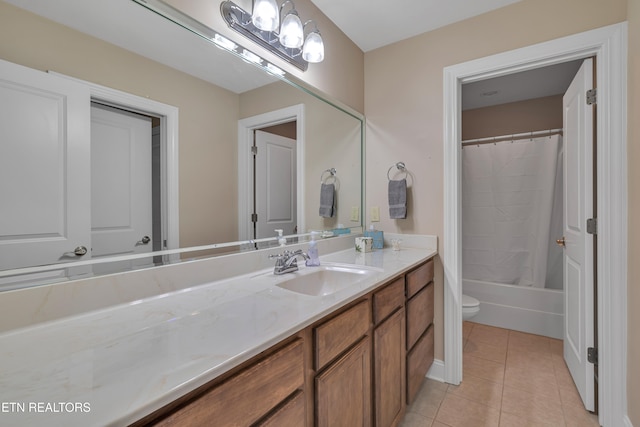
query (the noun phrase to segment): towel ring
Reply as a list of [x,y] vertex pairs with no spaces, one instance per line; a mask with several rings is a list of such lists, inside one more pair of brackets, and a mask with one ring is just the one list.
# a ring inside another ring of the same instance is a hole
[[[325,183],[326,180],[330,178],[334,178],[334,183],[336,180],[336,176],[335,178],[336,173],[337,173],[335,168],[331,168],[322,172],[321,177],[321,183]],[[328,173],[330,175],[325,178],[325,174]]]
[[393,165],[388,169],[387,176],[389,181],[391,181],[390,173],[393,168],[394,167],[395,167],[400,171],[405,173],[405,180],[408,176],[408,170],[407,170],[404,162],[399,162],[394,165]]

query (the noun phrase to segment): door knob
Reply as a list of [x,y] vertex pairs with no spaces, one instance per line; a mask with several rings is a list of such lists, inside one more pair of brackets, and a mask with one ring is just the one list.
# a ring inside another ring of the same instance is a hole
[[565,240],[564,235],[561,239],[557,239],[556,242],[559,246],[565,247],[566,246],[565,244]]
[[82,256],[86,254],[87,254],[88,251],[86,247],[84,246],[79,246],[75,248],[73,252],[76,256]]
[[144,244],[148,244],[151,240],[149,236],[145,236],[141,239],[141,243]]

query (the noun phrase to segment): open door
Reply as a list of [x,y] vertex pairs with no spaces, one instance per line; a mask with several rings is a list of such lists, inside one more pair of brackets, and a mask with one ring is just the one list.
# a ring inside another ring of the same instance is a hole
[[255,211],[257,215],[255,238],[275,237],[274,229],[283,229],[285,235],[290,235],[296,233],[297,223],[297,205],[296,140],[261,131],[255,131],[255,138],[257,152],[255,159]]
[[563,97],[564,145],[564,194],[563,223],[564,235],[558,242],[564,249],[563,261],[564,267],[565,303],[564,357],[587,411],[594,411],[596,398],[594,364],[589,361],[588,353],[590,348],[594,347],[594,236],[588,232],[588,220],[594,219],[594,163],[593,154],[594,135],[593,131],[594,115],[594,108],[586,93],[593,88],[593,59],[586,59]]

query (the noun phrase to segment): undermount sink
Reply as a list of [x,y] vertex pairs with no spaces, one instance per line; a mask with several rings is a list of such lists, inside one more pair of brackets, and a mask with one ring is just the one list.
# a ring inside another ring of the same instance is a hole
[[288,273],[291,277],[277,284],[276,286],[294,292],[314,296],[326,296],[345,289],[366,279],[376,272],[376,269],[371,269],[348,266],[323,265],[316,267],[308,267],[293,273]]

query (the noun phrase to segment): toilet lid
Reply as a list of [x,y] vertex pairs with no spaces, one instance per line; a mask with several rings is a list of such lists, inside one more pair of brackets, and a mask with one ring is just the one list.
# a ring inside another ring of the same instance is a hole
[[477,299],[463,294],[462,297],[462,306],[467,308],[480,306],[479,305],[480,303]]

